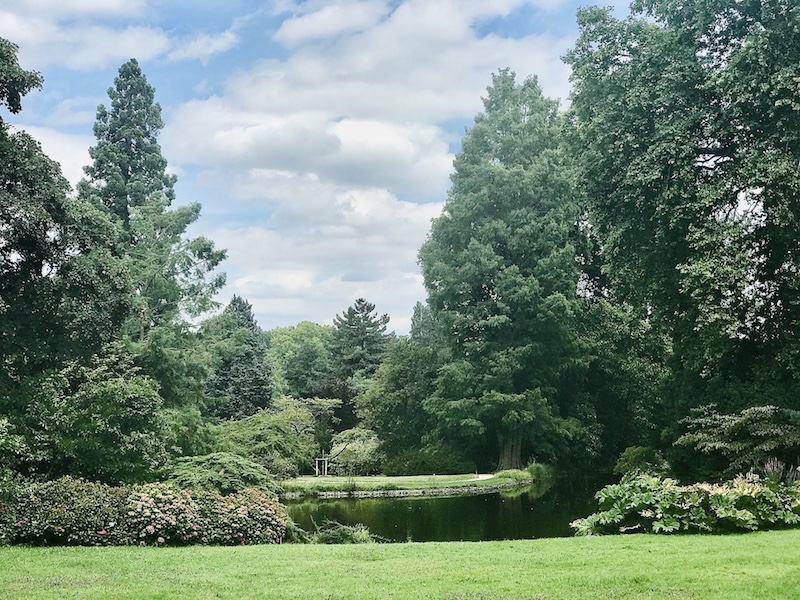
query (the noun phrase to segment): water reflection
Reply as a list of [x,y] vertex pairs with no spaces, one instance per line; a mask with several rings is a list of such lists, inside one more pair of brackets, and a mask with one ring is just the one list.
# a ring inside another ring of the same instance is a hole
[[595,509],[591,497],[579,498],[559,490],[551,490],[539,498],[532,491],[521,489],[512,493],[451,497],[382,498],[327,500],[309,500],[286,503],[293,520],[306,530],[314,530],[314,523],[321,524],[327,519],[350,525],[362,522],[375,534],[393,541],[469,541],[563,537],[573,535],[568,523],[577,518],[585,516]]

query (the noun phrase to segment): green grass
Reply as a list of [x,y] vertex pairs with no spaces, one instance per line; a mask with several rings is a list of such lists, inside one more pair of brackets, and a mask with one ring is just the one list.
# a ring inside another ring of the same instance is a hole
[[721,536],[619,536],[498,542],[320,546],[285,545],[226,548],[200,547],[176,548],[0,548],[0,596],[6,599],[95,598],[99,599],[182,598],[291,598],[306,599],[393,598],[472,599],[643,598],[698,599],[800,598],[800,530]]
[[357,491],[394,490],[420,490],[444,488],[473,487],[485,487],[517,482],[520,478],[515,476],[523,474],[530,479],[528,472],[519,471],[515,472],[507,471],[490,476],[473,474],[443,475],[391,476],[316,477],[312,476],[304,476],[280,482],[286,492],[300,492],[306,494],[312,494],[325,491]]

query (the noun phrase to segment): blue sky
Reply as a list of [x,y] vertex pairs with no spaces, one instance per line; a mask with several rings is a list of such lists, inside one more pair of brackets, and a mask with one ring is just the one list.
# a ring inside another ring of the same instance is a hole
[[391,316],[390,329],[406,334],[414,304],[426,297],[415,256],[446,196],[453,159],[465,130],[472,122],[493,72],[509,66],[520,80],[536,74],[547,96],[567,99],[569,71],[559,58],[576,39],[575,12],[582,3],[571,0],[218,0],[4,0],[0,6],[0,35],[19,45],[22,66],[42,72],[46,85],[23,100],[23,112],[8,120],[36,137],[74,185],[81,177],[93,139],[92,128],[98,103],[108,104],[107,92],[121,63],[136,57],[155,92],[166,124],[159,140],[171,171],[178,174],[177,203],[200,202],[204,211],[189,233],[208,236],[229,253],[224,266],[228,282],[218,299],[224,303],[235,293],[250,301],[262,329],[292,325],[304,320],[327,323],[362,296]]

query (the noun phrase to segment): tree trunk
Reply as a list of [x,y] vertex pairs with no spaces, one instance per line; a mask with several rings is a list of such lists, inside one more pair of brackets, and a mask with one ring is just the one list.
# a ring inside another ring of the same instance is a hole
[[521,432],[502,432],[498,432],[499,456],[497,470],[516,469],[520,469],[523,467],[521,457],[521,450],[523,437]]

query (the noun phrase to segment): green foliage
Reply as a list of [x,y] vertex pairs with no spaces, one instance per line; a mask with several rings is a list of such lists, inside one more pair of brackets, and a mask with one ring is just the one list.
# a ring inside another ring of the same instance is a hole
[[108,91],[112,107],[99,106],[94,129],[97,145],[88,150],[93,163],[85,168],[87,178],[78,184],[79,198],[105,208],[114,221],[120,225],[119,250],[126,262],[135,286],[134,320],[128,324],[128,333],[141,341],[151,328],[179,320],[181,311],[191,315],[199,315],[213,306],[212,295],[224,284],[224,275],[217,275],[206,281],[206,277],[225,258],[225,252],[216,250],[212,242],[204,238],[185,239],[183,235],[189,225],[199,218],[200,206],[195,204],[167,210],[175,198],[174,185],[177,177],[166,173],[167,162],[156,139],[163,126],[160,105],[154,101],[155,90],[149,85],[135,58],[121,66],[112,86]]
[[217,492],[224,495],[240,491],[246,488],[257,489],[276,496],[280,491],[280,486],[276,484],[273,476],[261,465],[238,455],[227,452],[216,452],[208,455],[178,458],[167,471],[167,482],[178,488],[198,489]]
[[53,481],[21,485],[14,500],[13,510],[16,521],[11,529],[10,542],[37,545],[177,545],[200,544],[229,545],[278,543],[283,539],[287,517],[283,508],[273,497],[259,490],[245,489],[233,494],[223,496],[215,492],[182,490],[163,484],[149,484],[139,487],[115,487],[64,477]]
[[41,88],[43,80],[40,74],[34,71],[27,71],[21,68],[17,60],[18,46],[3,38],[0,38],[0,103],[15,114],[21,112],[21,99],[32,90]]
[[442,441],[432,445],[398,451],[385,459],[383,463],[383,472],[387,475],[393,476],[398,475],[416,475],[436,473],[446,475],[475,472],[476,468],[474,461],[467,457],[463,451]]
[[240,297],[234,296],[221,315],[210,318],[203,324],[201,336],[210,349],[214,360],[214,370],[206,385],[206,391],[209,399],[204,413],[222,419],[242,419],[270,406],[274,390],[272,366],[266,355],[266,339],[256,322],[250,304]]
[[364,425],[374,430],[381,440],[381,449],[390,461],[393,456],[422,447],[437,429],[438,423],[434,416],[425,409],[425,400],[435,392],[438,371],[444,362],[443,352],[439,348],[427,346],[407,338],[399,338],[391,347],[366,392],[357,398],[359,413],[363,415]]
[[[0,388],[16,386],[22,378],[39,374],[47,369],[60,368],[65,360],[88,357],[117,335],[120,324],[129,315],[130,301],[129,277],[124,267],[111,253],[118,233],[112,222],[98,209],[83,201],[68,197],[69,185],[60,173],[60,167],[43,153],[40,144],[24,132],[10,133],[6,125],[0,122],[0,181],[4,182],[0,195],[0,311]],[[10,67],[0,63],[0,78]],[[0,40],[0,55],[5,41]]]
[[[587,8],[578,12],[580,37],[566,59],[572,69],[573,93],[570,119],[573,150],[581,165],[592,231],[596,234],[610,283],[607,296],[633,305],[655,329],[669,336],[672,351],[667,389],[654,414],[668,444],[682,433],[675,424],[697,406],[716,402],[722,414],[765,405],[796,409],[800,380],[796,366],[800,321],[798,286],[797,220],[800,215],[800,130],[793,125],[800,117],[796,83],[800,61],[800,31],[795,3],[785,0],[641,0],[632,4],[632,17],[617,20],[610,9]],[[688,471],[705,462],[696,456]]]
[[345,380],[355,375],[372,376],[380,364],[386,351],[390,338],[386,333],[386,326],[390,320],[388,315],[377,316],[375,305],[359,297],[356,302],[340,315],[334,316],[334,326],[332,340],[332,352],[338,375]]
[[309,472],[319,451],[316,435],[318,423],[327,421],[338,401],[324,400],[301,400],[283,398],[276,400],[274,408],[237,421],[229,421],[216,426],[214,430],[218,450],[240,455],[264,466],[269,472],[282,479],[295,476],[301,472]]
[[7,544],[13,535],[13,530],[14,526],[17,521],[16,514],[16,506],[18,502],[18,497],[22,481],[19,475],[9,469],[0,467],[0,546]]
[[675,444],[690,446],[704,453],[720,453],[730,461],[729,471],[733,473],[755,470],[762,471],[769,460],[778,460],[787,464],[796,464],[800,459],[800,412],[771,406],[754,406],[732,414],[720,414],[713,405],[693,411],[692,416],[685,418],[689,432],[679,438]]
[[59,372],[47,373],[29,381],[19,393],[25,407],[24,413],[12,413],[12,418],[24,438],[28,451],[19,461],[20,470],[53,476],[70,475],[110,482],[146,480],[166,459],[163,424],[159,411],[161,402],[155,383],[141,374],[118,343],[105,347],[103,356],[95,356],[87,367],[72,362]]
[[336,473],[340,475],[368,475],[380,473],[383,458],[379,448],[380,442],[374,431],[362,428],[355,428],[339,433],[333,437],[333,445],[330,454]]
[[571,396],[565,383],[579,378],[585,354],[576,333],[578,266],[571,241],[579,213],[574,169],[560,137],[561,122],[556,101],[544,97],[535,77],[517,85],[514,74],[506,69],[493,76],[484,101],[484,110],[462,141],[463,151],[456,157],[453,184],[441,216],[434,221],[429,238],[420,250],[420,260],[434,318],[453,356],[453,363],[442,367],[436,392],[426,406],[454,431],[498,439],[498,468],[522,467],[522,445],[538,457],[549,458],[552,446],[569,425],[560,414],[560,401]]
[[11,542],[38,545],[113,545],[125,543],[129,534],[122,522],[129,490],[121,487],[114,488],[100,483],[91,483],[68,477],[63,477],[52,481],[37,483],[28,483],[20,486],[14,507],[16,521],[12,531]]
[[624,475],[629,473],[640,472],[657,476],[665,476],[669,470],[669,465],[659,451],[650,447],[634,446],[630,446],[624,450],[618,459],[614,467],[614,473],[618,475]]
[[321,527],[317,526],[315,531],[310,536],[309,542],[317,544],[368,544],[378,541],[377,536],[372,535],[367,527],[361,523],[351,526],[342,524],[335,521],[326,520]]
[[738,477],[721,485],[701,483],[680,487],[674,480],[638,473],[632,473],[625,476],[620,484],[606,486],[596,495],[601,511],[571,524],[578,535],[642,532],[653,533],[751,531],[800,525],[800,484],[780,485],[761,480],[756,476]]
[[275,387],[282,394],[297,398],[307,398],[316,396],[322,384],[333,377],[333,358],[331,350],[331,342],[334,328],[304,321],[295,326],[275,328],[269,332],[268,359],[274,366]]

